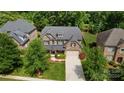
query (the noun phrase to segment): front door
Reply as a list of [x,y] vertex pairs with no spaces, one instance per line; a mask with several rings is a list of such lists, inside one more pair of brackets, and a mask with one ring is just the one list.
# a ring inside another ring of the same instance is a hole
[[123,58],[122,57],[118,57],[117,62],[121,63],[123,60]]

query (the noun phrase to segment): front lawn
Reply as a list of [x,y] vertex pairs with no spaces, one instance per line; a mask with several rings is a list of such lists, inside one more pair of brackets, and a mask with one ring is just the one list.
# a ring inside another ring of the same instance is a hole
[[[63,62],[55,62],[53,63],[49,62],[48,64],[48,68],[45,72],[44,70],[43,76],[42,74],[39,78],[41,78],[42,80],[42,78],[46,79],[55,80],[59,80],[64,81],[65,79],[65,63]],[[24,72],[26,72],[24,68],[23,67],[21,68],[16,69],[12,74],[11,72],[11,75],[24,76],[28,76],[28,77],[30,76],[26,73]]]
[[47,70],[43,73],[42,78],[55,80],[59,80],[64,81],[65,79],[65,63],[63,62],[57,62],[55,63],[49,63],[49,67],[48,70]]

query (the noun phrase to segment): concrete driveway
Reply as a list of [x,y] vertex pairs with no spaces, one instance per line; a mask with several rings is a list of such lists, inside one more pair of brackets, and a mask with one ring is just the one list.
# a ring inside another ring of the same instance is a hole
[[77,51],[66,51],[66,61],[65,59],[66,63],[65,66],[66,64],[66,69],[65,67],[66,71],[66,81],[85,81],[85,79],[82,67],[81,62],[78,56],[79,56],[79,52]]

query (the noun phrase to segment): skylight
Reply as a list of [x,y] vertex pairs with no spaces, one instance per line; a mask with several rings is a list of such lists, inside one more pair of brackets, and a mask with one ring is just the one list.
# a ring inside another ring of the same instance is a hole
[[23,41],[27,40],[26,39],[25,35],[24,37],[20,36],[18,37]]

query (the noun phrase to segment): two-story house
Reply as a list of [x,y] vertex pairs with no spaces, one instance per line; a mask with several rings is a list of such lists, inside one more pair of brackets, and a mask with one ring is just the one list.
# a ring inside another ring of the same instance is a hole
[[3,25],[0,29],[0,32],[7,33],[12,37],[17,44],[18,44],[19,48],[23,48],[27,47],[28,43],[32,40],[37,37],[37,32],[36,27],[32,24],[23,19],[19,19],[15,21],[9,21]]
[[104,51],[104,55],[107,59],[109,61],[121,62],[124,61],[124,30],[120,28],[115,28],[105,31],[102,32],[98,34],[97,39],[97,45],[101,47],[102,47],[103,51]]
[[57,26],[47,26],[42,30],[41,35],[41,36],[43,40],[45,46],[47,50],[51,52],[52,53],[60,52],[64,52],[65,50],[80,51],[81,51],[81,47],[82,47],[81,43],[82,39],[82,35],[80,29],[77,27],[73,27]]

